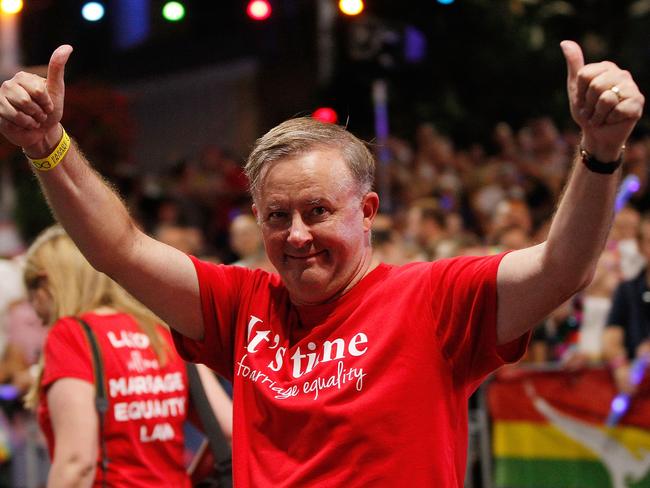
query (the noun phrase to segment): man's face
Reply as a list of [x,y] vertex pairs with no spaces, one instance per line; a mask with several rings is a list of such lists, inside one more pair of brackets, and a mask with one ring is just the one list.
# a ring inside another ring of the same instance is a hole
[[369,238],[370,227],[378,206],[378,196],[373,192],[361,196],[357,185],[338,151],[331,149],[317,149],[308,153],[273,162],[263,171],[260,188],[255,200],[254,211],[260,223],[265,247],[270,260],[280,274],[295,304],[313,304],[322,303],[343,293],[361,279],[368,268],[371,257]]

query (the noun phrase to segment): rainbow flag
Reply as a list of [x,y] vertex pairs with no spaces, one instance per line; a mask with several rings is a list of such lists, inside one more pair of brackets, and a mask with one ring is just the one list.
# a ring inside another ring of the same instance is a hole
[[650,391],[647,380],[642,386],[641,392],[634,398],[627,413],[614,428],[604,426],[616,391],[608,371],[601,369],[591,369],[578,372],[554,371],[534,371],[517,368],[509,368],[500,371],[487,388],[489,412],[492,422],[492,445],[494,461],[494,487],[499,488],[633,488],[650,487]]

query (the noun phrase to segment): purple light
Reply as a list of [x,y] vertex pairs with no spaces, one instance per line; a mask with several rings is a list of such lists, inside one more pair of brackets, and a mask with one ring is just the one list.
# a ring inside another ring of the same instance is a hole
[[441,207],[445,210],[452,210],[454,205],[454,200],[451,196],[447,195],[445,195],[440,198],[440,203]]
[[416,63],[421,61],[425,58],[427,45],[426,38],[423,33],[414,27],[410,26],[407,26],[404,33],[404,52],[406,60],[411,63]]
[[615,211],[617,212],[621,210],[626,204],[632,195],[637,192],[640,188],[640,182],[639,178],[635,175],[629,175],[622,181],[617,194],[615,202]]
[[10,384],[4,384],[0,386],[0,400],[6,401],[10,401],[14,400],[19,397],[19,393],[18,389],[14,386]]
[[639,385],[643,379],[645,374],[645,370],[647,366],[648,362],[643,355],[635,360],[632,366],[630,373],[630,382],[634,385]]
[[628,183],[628,188],[631,193],[636,193],[640,188],[640,183],[639,179],[635,177],[635,178]]
[[114,37],[116,45],[121,49],[128,49],[136,46],[144,42],[148,37],[151,29],[150,22],[150,0],[117,0],[115,7],[115,13],[116,21],[114,24],[115,32]]
[[624,413],[629,407],[629,397],[626,395],[619,395],[612,401],[611,410],[616,413],[620,414]]

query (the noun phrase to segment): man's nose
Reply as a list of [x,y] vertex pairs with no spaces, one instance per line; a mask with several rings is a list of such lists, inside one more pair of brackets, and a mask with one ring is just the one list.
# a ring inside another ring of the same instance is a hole
[[288,243],[295,248],[299,248],[303,247],[312,241],[312,236],[308,225],[305,224],[300,214],[295,214],[292,219],[291,225],[289,230]]

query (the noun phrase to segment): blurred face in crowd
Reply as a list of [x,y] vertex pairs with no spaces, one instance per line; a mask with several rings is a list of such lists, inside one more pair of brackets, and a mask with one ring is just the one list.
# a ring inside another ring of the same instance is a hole
[[261,239],[258,226],[254,218],[248,215],[240,215],[233,220],[230,227],[230,243],[233,251],[242,258],[257,254],[261,247]]
[[35,278],[29,283],[27,288],[29,301],[38,316],[44,324],[50,323],[50,320],[53,313],[53,299],[48,286],[48,281],[46,275],[42,274]]
[[502,229],[511,226],[516,226],[521,228],[528,234],[532,228],[532,220],[529,209],[523,201],[517,200],[504,200],[498,204],[495,212],[493,218],[492,226],[494,227],[494,230]]
[[203,236],[200,230],[194,227],[184,227],[173,225],[162,225],[156,232],[156,239],[178,249],[187,254],[196,255],[200,254],[203,247]]
[[615,215],[610,234],[610,238],[618,241],[631,239],[635,239],[639,232],[639,227],[641,219],[641,216],[637,210],[629,207],[624,207]]
[[498,244],[503,250],[513,250],[524,249],[530,245],[528,234],[520,227],[513,226],[505,230],[500,237]]
[[280,274],[289,291],[292,301],[297,304],[317,304],[325,302],[343,294],[361,279],[369,268],[371,259],[370,228],[378,207],[378,195],[373,192],[362,195],[348,167],[339,152],[334,149],[321,148],[270,163],[262,172],[260,189],[255,196],[254,212],[261,226],[264,244],[270,260]]

